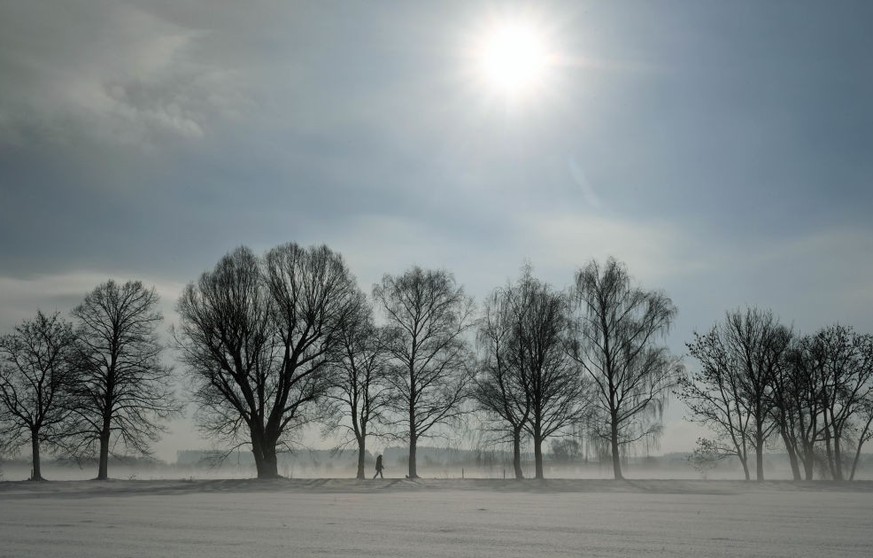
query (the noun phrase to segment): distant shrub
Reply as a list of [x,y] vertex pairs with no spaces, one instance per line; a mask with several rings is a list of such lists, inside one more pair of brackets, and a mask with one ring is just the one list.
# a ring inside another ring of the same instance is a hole
[[700,474],[703,479],[707,479],[709,471],[717,467],[718,463],[727,456],[719,447],[715,441],[700,437],[697,441],[696,446],[692,454],[688,456],[688,463]]

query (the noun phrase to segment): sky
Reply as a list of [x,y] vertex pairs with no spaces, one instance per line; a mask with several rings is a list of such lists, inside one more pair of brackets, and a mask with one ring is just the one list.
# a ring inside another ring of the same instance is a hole
[[[66,312],[106,278],[141,280],[159,290],[166,322],[176,321],[174,306],[182,288],[240,244],[262,251],[282,243],[326,244],[343,255],[365,292],[385,273],[398,274],[414,265],[447,269],[479,301],[530,262],[539,277],[562,289],[588,261],[613,256],[624,262],[639,285],[668,293],[679,311],[667,342],[681,356],[693,332],[707,330],[730,309],[760,306],[804,334],[837,321],[873,333],[873,7],[869,1],[836,1],[392,2],[180,1],[0,0],[0,333],[41,310]],[[548,46],[549,64],[523,94],[508,94],[483,77],[480,55],[484,39],[507,22],[528,24]],[[673,401],[661,450],[690,450],[699,431],[683,420],[683,408]],[[176,449],[209,446],[182,420],[159,446],[159,456],[173,460]]]

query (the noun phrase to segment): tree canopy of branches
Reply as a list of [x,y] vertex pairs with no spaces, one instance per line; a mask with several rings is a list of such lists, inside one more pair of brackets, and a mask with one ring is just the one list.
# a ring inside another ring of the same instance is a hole
[[798,466],[803,465],[803,478],[812,481],[817,460],[816,451],[817,444],[824,439],[824,407],[825,373],[824,368],[825,348],[822,335],[795,337],[785,356],[785,362],[778,374],[775,382],[773,394],[774,418],[778,424],[792,462],[792,468],[795,480],[802,477]]
[[512,444],[514,474],[516,479],[524,479],[521,463],[521,435],[530,413],[530,397],[524,370],[519,364],[513,332],[514,295],[511,286],[506,289],[498,289],[491,294],[485,303],[477,335],[479,358],[471,390],[471,396],[477,407],[493,425],[492,429],[498,433],[498,440],[502,440],[504,434],[508,435]]
[[699,361],[701,367],[689,376],[680,378],[677,394],[684,402],[689,410],[692,420],[706,426],[716,434],[716,440],[698,439],[699,454],[714,462],[728,456],[736,456],[743,468],[745,479],[749,480],[748,450],[751,424],[751,414],[747,412],[737,371],[740,366],[730,354],[722,340],[718,327],[714,327],[710,332],[702,335],[694,332],[694,341],[687,344],[690,354]]
[[528,276],[523,278],[520,284],[522,312],[516,333],[522,367],[527,368],[528,387],[531,411],[525,428],[534,440],[535,476],[539,479],[544,478],[542,445],[544,440],[580,419],[587,408],[588,384],[565,350],[565,333],[568,322],[568,308],[564,296],[554,291],[548,286]]
[[468,363],[470,359],[468,344],[464,336],[472,324],[473,302],[456,283],[451,273],[440,270],[425,270],[415,267],[399,276],[384,275],[381,283],[374,286],[373,293],[385,316],[386,346],[389,357],[389,371],[388,380],[392,393],[392,408],[406,432],[402,435],[409,443],[408,478],[417,478],[416,461],[416,449],[419,438],[431,435],[436,426],[457,419],[462,412],[461,403],[467,392],[470,374]]
[[573,295],[575,318],[568,341],[568,352],[587,372],[594,384],[593,408],[609,430],[601,433],[609,441],[615,479],[622,479],[620,446],[660,433],[662,413],[669,394],[682,372],[682,365],[658,341],[666,334],[676,313],[676,308],[667,296],[657,291],[647,291],[633,286],[625,266],[610,257],[603,267],[594,260],[577,273]]
[[340,332],[344,322],[356,311],[360,292],[342,257],[325,246],[303,248],[292,242],[272,249],[260,259],[244,246],[223,257],[213,271],[202,274],[199,280],[186,286],[177,306],[181,320],[175,337],[193,382],[195,400],[199,403],[198,422],[208,434],[251,444],[259,478],[277,478],[277,446],[297,427],[314,418],[312,405],[322,397],[330,385],[329,364],[340,344]]
[[65,400],[69,395],[72,377],[71,369],[72,357],[75,341],[72,324],[64,320],[57,312],[48,317],[39,310],[33,320],[26,320],[16,327],[13,333],[0,337],[0,415],[5,415],[8,423],[6,444],[16,446],[28,438],[31,444],[33,469],[31,480],[43,480],[41,469],[40,448],[41,443],[55,444],[62,439],[69,406]]
[[[821,330],[808,342],[812,347],[813,354],[817,355],[817,362],[813,365],[819,369],[815,376],[822,381],[820,392],[822,411],[823,433],[828,469],[833,479],[838,480],[853,478],[862,445],[870,436],[871,415],[870,408],[873,403],[873,336],[856,333],[850,326],[834,325]],[[847,445],[855,445],[855,459],[850,461],[846,455]]]
[[338,334],[339,348],[333,365],[334,369],[329,396],[335,403],[335,410],[330,415],[328,430],[345,429],[353,437],[358,449],[356,478],[365,479],[364,469],[368,436],[383,419],[389,400],[389,392],[386,376],[387,371],[385,346],[383,332],[374,325],[371,307],[360,292],[357,312],[352,313],[344,323]]
[[76,376],[73,392],[74,399],[71,409],[74,422],[64,444],[75,456],[91,454],[94,446],[98,446],[98,479],[108,479],[108,458],[111,448],[120,443],[126,450],[145,455],[151,454],[150,446],[163,430],[162,422],[176,415],[180,410],[170,386],[172,378],[171,369],[161,362],[162,346],[156,333],[163,316],[156,310],[159,300],[154,289],[147,289],[140,281],[130,281],[120,285],[110,280],[95,288],[72,312],[76,325],[77,346],[75,358]]
[[536,478],[544,478],[542,447],[544,440],[577,421],[585,409],[585,382],[564,349],[564,334],[567,324],[567,305],[564,297],[533,277],[530,268],[526,266],[517,282],[493,293],[486,304],[485,315],[479,327],[480,367],[474,383],[473,396],[479,407],[495,418],[510,434],[513,445],[513,461],[516,478],[523,478],[520,462],[520,438],[522,429],[533,438]]
[[791,331],[780,323],[771,312],[754,309],[728,312],[723,323],[717,324],[705,335],[695,334],[695,340],[687,345],[692,356],[700,362],[702,368],[689,378],[681,382],[680,396],[687,404],[691,413],[691,419],[709,426],[726,445],[721,446],[722,450],[737,456],[743,466],[746,479],[750,478],[748,463],[748,446],[754,447],[756,455],[756,477],[759,481],[764,479],[763,456],[766,441],[778,424],[772,418],[775,407],[773,396],[775,383],[785,363],[786,352],[792,337]]

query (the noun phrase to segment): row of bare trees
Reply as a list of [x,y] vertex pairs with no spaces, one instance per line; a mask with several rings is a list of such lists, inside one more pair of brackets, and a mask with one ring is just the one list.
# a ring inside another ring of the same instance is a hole
[[179,302],[180,325],[174,333],[187,369],[192,375],[200,425],[229,444],[251,444],[260,477],[277,476],[276,452],[302,424],[319,420],[331,430],[345,429],[358,448],[358,478],[363,478],[367,437],[375,434],[405,441],[409,446],[408,477],[417,477],[416,444],[456,424],[471,410],[483,411],[491,430],[513,442],[516,476],[521,477],[520,450],[523,435],[533,440],[537,478],[543,478],[543,441],[594,416],[605,426],[596,433],[611,446],[616,478],[621,478],[620,453],[625,445],[658,432],[664,403],[682,368],[659,343],[676,312],[667,296],[633,287],[624,265],[610,259],[602,269],[595,261],[579,272],[574,288],[562,293],[541,282],[526,268],[517,282],[494,292],[486,302],[481,319],[475,315],[473,302],[447,271],[413,268],[397,276],[387,275],[373,288],[371,301],[360,291],[340,256],[325,247],[304,248],[288,243],[259,257],[244,247],[229,254],[185,290]]
[[32,480],[41,480],[41,447],[76,458],[97,456],[98,479],[108,479],[108,457],[113,451],[145,453],[162,431],[161,422],[179,413],[179,407],[169,386],[171,371],[161,360],[162,346],[156,335],[163,316],[156,310],[158,299],[154,289],[147,289],[139,282],[129,282],[122,285],[109,281],[95,288],[72,312],[72,322],[57,313],[48,316],[40,311],[0,339],[0,442],[11,448],[30,443],[33,463]]
[[750,479],[750,454],[754,453],[756,480],[764,480],[763,459],[767,446],[780,444],[787,451],[794,480],[812,479],[817,468],[822,476],[838,480],[854,478],[862,447],[873,435],[873,336],[857,333],[850,327],[839,325],[826,327],[811,335],[799,335],[781,323],[771,312],[754,309],[731,311],[706,334],[697,334],[687,348],[700,365],[696,371],[681,380],[678,394],[690,410],[690,419],[703,424],[715,433],[715,438],[698,440],[697,459],[708,460],[736,457],[742,466],[746,479]]
[[[677,310],[664,294],[635,287],[623,265],[612,259],[580,269],[571,288],[560,291],[538,280],[527,266],[517,280],[493,291],[478,314],[471,299],[448,271],[414,267],[399,275],[385,275],[368,296],[360,289],[341,256],[323,245],[305,248],[291,242],[258,255],[243,246],[231,252],[184,289],[176,308],[180,319],[171,334],[201,429],[226,447],[250,446],[260,478],[278,477],[277,456],[306,423],[319,423],[332,433],[344,431],[358,449],[358,478],[363,478],[368,437],[387,437],[409,443],[408,477],[417,478],[416,449],[419,441],[453,431],[470,412],[484,418],[492,442],[512,442],[516,477],[522,478],[521,443],[533,441],[536,478],[543,478],[543,443],[585,425],[613,460],[616,479],[622,477],[620,455],[637,440],[658,436],[665,401],[681,375],[681,366],[661,343]],[[171,370],[162,363],[156,293],[135,282],[119,285],[110,281],[96,288],[72,313],[73,322],[40,313],[3,338],[0,392],[7,441],[14,445],[29,436],[34,457],[34,478],[39,479],[39,444],[77,456],[98,455],[98,479],[107,477],[108,456],[115,448],[147,455],[165,420],[180,412],[171,390]]]
[[416,477],[416,449],[418,441],[461,416],[470,376],[471,353],[465,336],[473,324],[473,304],[449,273],[414,268],[399,276],[386,275],[373,290],[373,301],[379,305],[384,323],[377,326],[371,302],[359,288],[340,255],[323,246],[306,248],[286,243],[260,257],[242,247],[222,258],[215,268],[187,287],[179,302],[180,325],[174,334],[194,383],[194,396],[199,405],[198,422],[210,433],[233,445],[251,444],[259,477],[277,477],[276,453],[304,423],[320,421],[333,430],[347,429],[358,446],[358,478],[363,478],[367,438],[373,434],[392,435],[409,443],[409,477]]
[[512,442],[515,476],[521,479],[520,446],[523,432],[533,440],[536,478],[543,478],[543,440],[579,424],[587,424],[593,437],[609,448],[615,478],[622,478],[621,456],[628,445],[647,437],[658,437],[666,399],[682,374],[681,364],[660,344],[677,310],[664,294],[634,287],[624,266],[610,258],[603,267],[594,261],[576,274],[574,287],[561,293],[534,278],[527,267],[518,281],[494,292],[486,301],[478,336],[481,357],[472,398],[492,421],[492,428]]

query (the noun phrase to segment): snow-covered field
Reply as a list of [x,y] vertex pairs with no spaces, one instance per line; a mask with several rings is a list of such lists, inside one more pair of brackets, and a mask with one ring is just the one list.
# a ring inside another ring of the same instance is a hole
[[8,482],[0,483],[0,557],[243,557],[362,556],[427,558],[441,556],[492,557],[523,556],[779,556],[792,557],[873,556],[873,483],[816,483],[653,480],[621,482],[594,480],[505,481],[501,480],[283,480],[256,480]]

